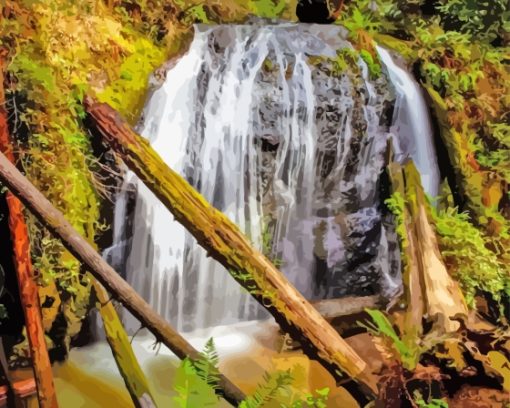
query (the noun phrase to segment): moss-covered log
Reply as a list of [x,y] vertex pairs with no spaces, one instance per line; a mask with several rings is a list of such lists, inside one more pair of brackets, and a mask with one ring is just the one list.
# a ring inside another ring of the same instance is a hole
[[140,366],[137,360],[126,332],[112,302],[107,292],[101,284],[93,278],[93,286],[98,302],[97,306],[103,322],[106,338],[110,347],[120,373],[136,408],[151,408],[156,406],[147,379]]
[[128,124],[109,105],[99,103],[92,98],[86,96],[85,103],[91,127],[97,129],[105,139],[120,155],[125,162],[155,194],[172,213],[178,222],[185,226],[210,255],[229,270],[237,281],[251,293],[272,314],[283,329],[302,344],[304,350],[309,356],[318,360],[338,379],[342,371],[359,382],[370,393],[374,393],[376,388],[373,382],[365,361],[354,351],[266,257],[254,248],[236,225],[223,214],[212,206],[179,175],[167,166],[146,140],[134,132]]
[[420,338],[423,333],[422,319],[425,312],[425,307],[420,276],[420,269],[415,255],[417,248],[416,237],[413,230],[413,224],[411,216],[405,202],[406,192],[406,188],[404,174],[400,165],[394,161],[388,164],[388,171],[390,178],[393,195],[392,197],[391,208],[397,216],[397,230],[400,242],[402,257],[403,299],[405,303],[405,311],[403,325],[403,339],[413,352],[411,365],[417,365],[419,354],[416,349],[416,341]]
[[[61,239],[65,247],[81,262],[89,269],[92,275],[96,278],[111,292],[112,296],[120,301],[140,322],[181,359],[188,357],[195,361],[201,354],[195,349],[145,302],[143,298],[134,291],[129,284],[118,275],[114,269],[110,267],[86,240],[80,236],[65,218],[16,168],[4,155],[0,153],[0,179],[26,206],[43,224],[48,230]],[[220,375],[220,381],[217,392],[229,401],[237,405],[244,397],[243,393],[225,377]]]

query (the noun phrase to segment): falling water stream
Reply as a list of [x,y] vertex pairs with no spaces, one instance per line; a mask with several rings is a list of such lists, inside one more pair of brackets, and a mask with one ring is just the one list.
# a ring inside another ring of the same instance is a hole
[[[314,299],[379,293],[389,298],[401,290],[400,259],[393,218],[384,207],[383,173],[388,139],[392,138],[397,160],[413,159],[421,175],[426,193],[437,195],[439,179],[429,117],[420,88],[410,74],[383,48],[377,47],[384,74],[375,78],[361,58],[343,65],[335,62],[339,51],[353,48],[341,27],[283,23],[277,25],[196,26],[194,39],[189,49],[167,72],[165,81],[149,98],[139,130],[169,166],[180,174],[210,202],[238,225],[255,245],[274,261],[288,278],[307,298]],[[116,206],[113,245],[105,256],[154,309],[179,329],[185,331],[263,317],[265,313],[219,264],[207,257],[205,252],[135,175],[128,172]],[[138,323],[128,316],[127,327],[136,331]]]

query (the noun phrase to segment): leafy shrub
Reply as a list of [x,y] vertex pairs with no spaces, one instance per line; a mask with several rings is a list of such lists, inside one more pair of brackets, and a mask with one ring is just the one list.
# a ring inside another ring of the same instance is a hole
[[486,247],[486,242],[481,232],[470,223],[468,213],[458,213],[457,209],[449,208],[442,211],[433,211],[441,252],[450,270],[459,282],[469,305],[474,306],[474,297],[478,291],[490,292],[496,301],[502,301],[502,293],[510,294],[510,279],[507,268],[498,261],[496,254]]
[[445,28],[448,30],[454,30],[475,35],[481,38],[489,40],[495,39],[500,31],[504,30],[508,30],[508,19],[510,16],[507,0],[487,0],[481,1],[467,0],[441,0],[440,4],[438,8],[441,13]]
[[219,357],[216,349],[214,343],[213,338],[210,338],[206,343],[203,350],[200,355],[200,358],[193,362],[193,365],[196,371],[197,375],[211,387],[214,389],[217,389],[220,377],[218,366],[219,362]]
[[280,16],[284,11],[288,3],[284,0],[249,0],[248,3],[250,11],[254,14],[261,17],[266,18],[276,18]]

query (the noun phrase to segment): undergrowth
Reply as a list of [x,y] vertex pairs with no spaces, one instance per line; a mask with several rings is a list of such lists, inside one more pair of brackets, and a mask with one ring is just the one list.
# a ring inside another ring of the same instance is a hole
[[487,248],[488,244],[481,232],[470,223],[470,216],[466,213],[460,213],[454,208],[448,208],[444,210],[433,211],[436,228],[438,235],[441,252],[450,272],[460,284],[466,298],[467,303],[473,308],[475,304],[475,295],[483,291],[490,294],[497,302],[501,304],[503,294],[510,295],[510,277],[506,272],[504,267],[498,260],[496,254]]
[[[218,366],[219,358],[212,337],[207,342],[199,358],[194,361],[187,358],[182,361],[176,372],[173,389],[177,395],[173,399],[177,406],[181,408],[212,407],[217,406],[220,400],[216,392],[219,388],[220,379]],[[295,381],[292,370],[264,373],[263,379],[254,392],[240,403],[239,408],[260,408],[274,406],[293,408],[311,407],[318,408],[327,408],[329,388],[319,389],[313,394],[297,389],[292,390]]]

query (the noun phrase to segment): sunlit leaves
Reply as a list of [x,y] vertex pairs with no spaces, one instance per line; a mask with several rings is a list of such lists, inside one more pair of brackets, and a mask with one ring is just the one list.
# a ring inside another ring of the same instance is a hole
[[282,14],[286,7],[286,0],[249,0],[248,2],[249,8],[251,12],[258,16],[266,18],[277,18]]
[[456,209],[449,208],[434,213],[434,218],[441,252],[451,272],[459,282],[469,305],[474,306],[474,296],[480,291],[490,292],[496,300],[500,301],[502,295],[510,290],[510,278],[494,253],[487,248],[487,243],[480,231],[471,224],[469,217],[466,213],[458,213]]
[[506,0],[486,0],[482,1],[472,0],[441,0],[438,9],[442,14],[443,21],[447,29],[469,33],[484,39],[492,40],[498,36],[499,32],[505,29],[504,23],[508,21],[509,14],[508,3]]

